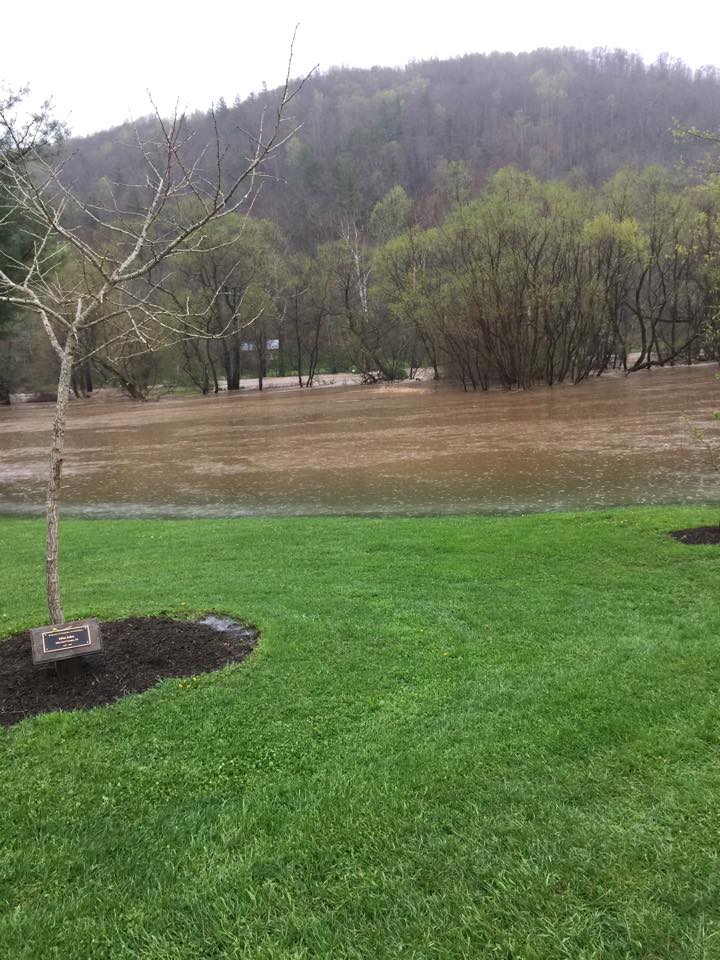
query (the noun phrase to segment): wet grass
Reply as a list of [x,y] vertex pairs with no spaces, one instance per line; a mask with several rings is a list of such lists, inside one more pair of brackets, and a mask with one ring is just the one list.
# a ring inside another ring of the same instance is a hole
[[[191,681],[167,681],[152,691],[94,711],[46,715],[0,732],[0,956],[22,960],[143,960],[411,958],[569,958],[720,958],[719,800],[720,608],[717,600],[720,547],[684,547],[664,532],[709,521],[703,510],[652,510],[509,518],[66,522],[63,541],[67,616],[115,616],[216,609],[255,621],[264,631],[261,646],[247,663]],[[0,521],[0,634],[45,622],[41,590],[42,530],[37,521]]]

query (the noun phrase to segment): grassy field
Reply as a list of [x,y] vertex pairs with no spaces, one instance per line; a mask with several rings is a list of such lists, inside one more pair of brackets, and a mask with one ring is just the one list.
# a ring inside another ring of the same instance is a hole
[[[167,681],[151,691],[97,711],[45,715],[0,732],[0,957],[16,960],[128,960],[465,958],[469,960],[720,958],[720,605],[718,601],[720,547],[685,547],[666,537],[665,530],[714,520],[708,510],[652,509],[510,518],[66,522],[62,536],[68,617],[220,610],[255,621],[264,632],[259,650],[244,664],[187,682]],[[42,593],[42,526],[34,520],[0,521],[0,636],[45,621]]]

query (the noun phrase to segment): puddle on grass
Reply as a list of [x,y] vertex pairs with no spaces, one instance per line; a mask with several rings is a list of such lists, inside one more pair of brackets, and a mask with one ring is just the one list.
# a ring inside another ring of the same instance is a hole
[[208,626],[220,633],[225,634],[228,638],[246,643],[252,643],[257,639],[258,633],[258,629],[247,624],[236,621],[229,617],[213,614],[209,614],[204,618],[196,622]]

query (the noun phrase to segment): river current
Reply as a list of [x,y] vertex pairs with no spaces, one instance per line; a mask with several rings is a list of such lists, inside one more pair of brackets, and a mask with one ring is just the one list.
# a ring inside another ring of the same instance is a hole
[[[720,502],[720,478],[703,443],[693,437],[685,418],[706,432],[706,439],[720,445],[720,425],[711,415],[720,405],[717,365],[705,364],[599,377],[577,386],[566,385],[523,392],[466,393],[441,384],[419,383],[378,386],[326,387],[163,400],[139,404],[126,400],[73,401],[69,418],[62,508],[65,515],[135,517],[221,517],[263,515],[503,513],[644,504]],[[20,404],[0,410],[0,514],[30,515],[42,511],[53,405]]]

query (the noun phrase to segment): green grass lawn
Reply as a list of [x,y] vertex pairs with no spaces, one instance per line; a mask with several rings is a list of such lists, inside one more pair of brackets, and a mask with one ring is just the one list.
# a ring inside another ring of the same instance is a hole
[[[261,646],[246,663],[185,683],[169,680],[151,691],[95,711],[48,714],[0,731],[0,957],[16,960],[182,960],[299,958],[449,958],[520,960],[720,958],[720,603],[720,547],[684,547],[665,536],[667,529],[714,521],[712,511],[652,509],[510,518],[366,519],[339,518],[220,521],[67,521],[62,532],[67,617],[220,610],[251,620],[262,628]],[[46,621],[42,593],[42,525],[35,520],[0,521],[0,636]]]

